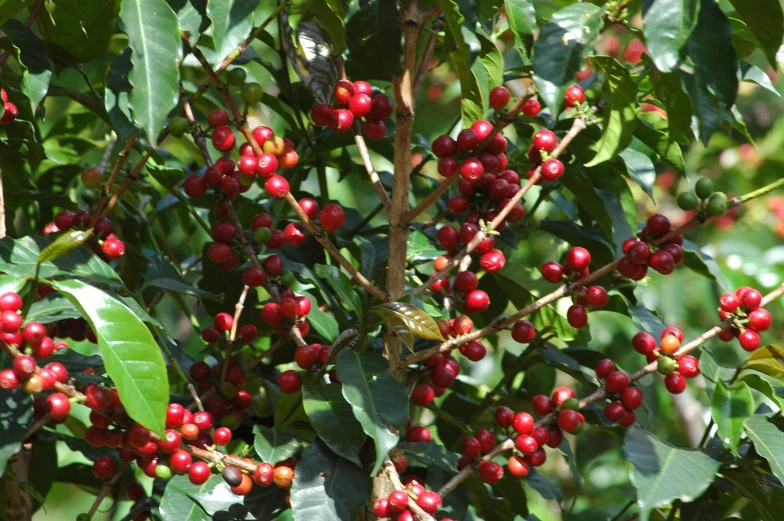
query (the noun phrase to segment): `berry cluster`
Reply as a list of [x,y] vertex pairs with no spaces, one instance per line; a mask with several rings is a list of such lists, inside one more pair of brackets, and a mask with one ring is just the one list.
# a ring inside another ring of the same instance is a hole
[[15,104],[8,101],[8,97],[7,93],[4,89],[0,89],[0,98],[4,106],[4,112],[0,120],[0,125],[4,125],[12,123],[18,116],[18,109]]
[[713,182],[708,178],[704,177],[700,177],[694,185],[694,192],[683,192],[678,195],[677,199],[677,203],[680,208],[685,211],[698,211],[712,217],[717,217],[722,215],[726,211],[728,199],[726,194],[714,191]]
[[744,286],[737,289],[735,293],[725,293],[720,297],[718,313],[721,319],[730,321],[731,327],[725,329],[718,335],[725,343],[736,337],[742,348],[747,351],[754,351],[761,345],[760,333],[769,329],[772,324],[771,314],[767,310],[760,308],[762,296],[758,290]]
[[[414,521],[417,519],[412,511],[408,507],[409,499],[413,499],[418,506],[425,512],[431,515],[435,514],[441,507],[442,503],[442,498],[438,493],[428,490],[422,485],[412,476],[405,484],[406,490],[395,490],[387,497],[378,499],[374,506],[374,514],[380,518],[390,518],[394,516],[397,521]],[[445,517],[442,521],[453,521]]]
[[[540,270],[544,279],[552,283],[562,283],[582,279],[590,274],[591,253],[583,247],[574,247],[566,252],[563,265],[554,261],[549,261],[543,264]],[[570,288],[573,302],[567,312],[567,320],[572,327],[581,328],[585,326],[588,320],[587,307],[604,307],[609,301],[609,296],[606,290],[600,285],[586,287],[581,285]]]
[[[93,226],[94,231],[88,243],[94,253],[105,259],[117,259],[125,255],[125,245],[114,233],[113,223],[106,217],[98,216]],[[45,227],[44,232],[47,235],[61,231],[74,230],[85,230],[89,228],[93,218],[87,211],[82,210],[77,212],[66,210],[56,214],[53,222]],[[101,173],[96,169],[89,169],[82,173],[83,182],[87,171],[88,178],[98,174],[98,187],[101,183]]]
[[690,355],[684,355],[676,357],[684,338],[682,331],[674,327],[667,327],[662,330],[658,347],[656,340],[649,332],[638,332],[632,340],[632,347],[639,353],[645,355],[649,363],[656,361],[658,372],[665,376],[665,386],[671,394],[678,394],[684,391],[686,387],[686,378],[693,378],[700,373],[698,359]]
[[609,359],[599,360],[595,370],[597,378],[604,383],[604,387],[611,396],[611,401],[604,407],[604,417],[611,423],[617,423],[624,427],[629,427],[635,423],[637,413],[633,412],[642,405],[643,393],[639,388],[629,386],[631,380],[624,372],[617,370],[615,364]]
[[[458,273],[451,284],[449,277],[445,276],[435,281],[430,288],[433,293],[447,295],[467,314],[481,313],[489,307],[490,302],[488,294],[484,290],[477,289],[479,281],[477,274],[471,271],[466,270]],[[501,250],[490,250],[482,243],[487,243],[491,249],[495,238],[491,236],[481,242],[475,251],[480,255],[480,266],[489,266],[491,271],[499,271],[505,263],[505,258]],[[449,258],[445,256],[441,256],[434,260],[434,269],[439,270],[448,264]],[[464,223],[461,232],[471,227],[471,239],[478,231],[478,227]],[[439,241],[442,245],[441,237],[445,235],[440,230],[456,230],[448,225],[441,228],[438,233]]]
[[472,184],[477,182],[486,174],[493,176],[484,179],[483,187],[486,191],[500,173],[506,169],[508,161],[505,151],[507,147],[507,141],[501,134],[495,134],[486,144],[485,142],[493,131],[493,124],[485,120],[479,120],[474,123],[470,129],[464,129],[460,131],[456,140],[448,135],[441,135],[432,142],[431,147],[433,154],[439,159],[438,172],[444,177],[449,177],[459,172],[462,180],[466,181],[465,188],[461,189],[464,194],[467,190],[471,196],[475,194],[467,189]]
[[[261,311],[261,319],[282,335],[296,325],[304,338],[311,328],[306,318],[312,307],[310,300],[304,296],[297,296],[289,287],[281,290],[279,302],[269,302],[264,305]],[[266,258],[263,264],[265,270],[271,277],[280,276],[282,272],[282,263],[279,257],[273,255]]]
[[646,225],[637,237],[631,237],[624,242],[622,248],[625,256],[620,259],[618,270],[622,275],[636,281],[640,280],[646,276],[648,267],[664,275],[672,273],[677,265],[683,260],[683,238],[680,234],[670,238],[667,242],[655,245],[654,242],[671,232],[671,224],[668,218],[660,214],[654,214],[648,220]]
[[392,115],[393,107],[390,98],[383,94],[373,94],[372,87],[369,83],[362,81],[351,82],[347,80],[339,80],[336,85],[333,94],[335,102],[334,106],[324,103],[316,103],[311,110],[311,118],[314,124],[320,126],[329,126],[334,132],[345,132],[352,128],[355,118],[359,119],[364,118],[363,132],[368,138],[376,140],[382,139],[386,133],[386,126],[384,121]]

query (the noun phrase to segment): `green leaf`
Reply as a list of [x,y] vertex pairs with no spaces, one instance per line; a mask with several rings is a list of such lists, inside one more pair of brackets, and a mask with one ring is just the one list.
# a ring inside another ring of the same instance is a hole
[[414,336],[430,340],[445,340],[436,323],[426,312],[412,305],[401,302],[391,302],[372,307],[370,311],[375,313],[384,319],[387,326],[393,330],[409,348],[413,350]]
[[746,62],[741,62],[740,66],[741,80],[747,82],[752,82],[780,97],[781,95],[773,84],[767,73],[760,68]]
[[730,470],[725,470],[722,475],[736,487],[743,497],[748,499],[757,509],[763,521],[778,521],[780,517],[780,506],[784,501],[784,488],[770,475],[748,470],[741,472]]
[[[105,263],[96,256],[88,248],[77,248],[52,261],[47,261],[40,264],[39,276],[43,279],[66,278],[73,277],[94,282],[116,288],[122,288],[122,282],[118,275]],[[10,237],[0,238],[0,271],[17,278],[32,277],[36,272],[40,252],[55,240],[53,236],[46,237],[28,236],[17,240]]]
[[[340,56],[347,49],[346,34],[342,15],[335,11],[334,7],[324,0],[295,0],[290,4],[289,11],[289,24],[296,30],[300,20],[303,16],[307,16],[311,17],[318,22],[321,27],[329,34],[335,45],[335,52]],[[336,4],[335,7],[341,7]]]
[[745,373],[741,378],[750,388],[759,392],[771,400],[779,409],[784,410],[784,397],[778,395],[773,385],[767,380],[758,374],[754,373]]
[[754,370],[772,377],[780,381],[784,382],[784,348],[771,344],[759,348],[751,353],[746,361],[742,364],[741,368]]
[[140,289],[140,291],[152,286],[169,290],[174,292],[199,298],[207,298],[219,302],[223,302],[223,296],[196,288],[187,281],[180,270],[162,253],[157,253],[150,258],[144,283]]
[[131,58],[133,66],[128,80],[134,86],[129,98],[134,122],[144,130],[149,141],[154,142],[164,125],[170,111],[177,105],[179,98],[179,64],[182,57],[182,45],[177,17],[165,0],[123,0],[120,15],[132,52]]
[[784,14],[779,0],[729,0],[746,24],[755,44],[761,49],[772,67],[777,69],[777,61],[776,56],[784,37]]
[[594,230],[581,226],[570,221],[559,221],[544,219],[540,224],[540,229],[556,236],[575,246],[582,246],[589,250],[592,254],[592,262],[599,266],[610,263],[614,260],[614,251],[610,244]]
[[363,315],[363,308],[361,300],[359,296],[351,287],[351,280],[347,275],[334,266],[329,266],[320,264],[316,264],[314,268],[317,275],[328,282],[330,286],[334,289],[340,298],[340,302],[344,308],[350,311],[354,311],[361,318]]
[[481,46],[480,51],[471,67],[477,77],[481,76],[485,79],[484,84],[486,88],[482,89],[482,93],[483,97],[488,95],[488,99],[483,101],[486,106],[489,106],[489,91],[494,88],[503,84],[503,74],[504,68],[502,55],[492,40],[478,33],[477,36]]
[[22,79],[21,90],[30,101],[31,111],[35,114],[39,104],[47,94],[52,73],[49,61],[45,54],[44,47],[39,39],[32,30],[20,22],[12,19],[5,24],[4,29],[13,41],[14,46],[18,51],[18,58],[22,68]]
[[590,167],[614,157],[631,143],[634,129],[638,123],[636,116],[639,111],[639,106],[636,100],[636,85],[629,75],[628,69],[612,58],[607,56],[591,56],[591,60],[605,73],[606,79],[604,86],[605,97],[607,102],[604,112],[604,130],[601,138],[597,145],[596,156],[584,166]]
[[92,61],[107,51],[112,36],[117,30],[118,0],[54,0],[55,8],[53,14],[55,41],[67,51],[77,61],[82,63]]
[[[315,331],[325,339],[330,342],[334,341],[337,337],[339,333],[339,324],[333,315],[329,312],[321,311],[317,306],[313,306],[308,316],[308,321]],[[306,292],[299,291],[297,295],[303,295],[308,297],[314,304],[317,300]]]
[[734,104],[739,85],[737,73],[738,67],[738,60],[734,46],[732,29],[729,21],[715,0],[701,0],[701,6],[699,11],[698,22],[687,43],[686,49],[695,66],[698,82],[710,86],[719,101],[729,107]]
[[77,280],[65,280],[52,282],[52,287],[69,299],[83,314],[96,334],[99,348],[107,371],[117,387],[120,398],[130,417],[142,425],[162,436],[165,429],[165,416],[169,401],[169,387],[166,368],[159,348],[145,324],[125,305],[98,289]]
[[133,88],[128,79],[132,66],[131,56],[132,52],[129,48],[115,57],[107,73],[104,92],[104,106],[113,127],[118,136],[118,140],[125,140],[135,132],[136,128],[132,121],[129,96]]
[[399,17],[395,0],[374,0],[367,3],[350,17],[346,23],[346,39],[350,57],[372,77],[385,79],[400,73],[400,57],[402,53],[401,36]]
[[359,452],[367,437],[361,426],[355,417],[351,406],[343,396],[340,384],[331,384],[323,386],[303,389],[303,405],[306,413],[317,434],[331,450],[340,456],[360,466]]
[[40,263],[53,261],[59,258],[82,245],[91,237],[93,230],[94,229],[90,228],[86,230],[75,230],[67,231],[61,234],[51,243],[44,248],[40,253],[38,257],[38,262]]
[[510,28],[518,40],[522,40],[526,36],[533,35],[536,28],[536,14],[533,5],[530,0],[504,0],[505,9],[509,23]]
[[402,442],[397,446],[406,456],[410,465],[418,465],[425,468],[436,467],[440,468],[449,473],[453,473],[457,472],[457,467],[460,457],[457,453],[449,452],[443,445],[427,442]]
[[338,521],[354,519],[362,507],[369,501],[371,492],[371,479],[365,472],[345,459],[335,455],[320,443],[316,441],[306,449],[302,459],[297,466],[290,497],[293,517],[295,521]]
[[338,378],[342,384],[343,397],[351,404],[354,415],[367,435],[375,440],[376,462],[370,475],[375,475],[380,468],[386,455],[397,443],[401,432],[405,429],[408,418],[409,400],[403,384],[391,375],[387,360],[380,355],[373,353],[360,353],[343,350],[338,354],[337,361]]
[[258,2],[251,0],[224,0],[217,2],[207,2],[206,13],[212,21],[213,29],[213,40],[215,53],[212,59],[213,65],[218,65],[230,54],[237,49],[238,45],[249,35],[253,27],[253,14]]
[[438,0],[442,8],[443,16],[450,35],[456,46],[456,51],[463,63],[467,64],[470,60],[471,54],[471,46],[466,42],[463,30],[463,26],[465,22],[465,18],[459,7],[458,3],[454,0]]
[[756,415],[747,419],[744,424],[744,429],[749,437],[753,442],[756,450],[758,454],[767,460],[774,475],[778,478],[781,483],[784,483],[784,433],[774,424],[769,421],[767,417],[760,415]]
[[477,75],[458,51],[453,51],[449,54],[460,81],[461,91],[461,112],[462,126],[469,127],[476,121],[484,118],[487,109]]
[[[668,73],[660,73],[654,70],[653,77],[661,87],[657,91],[664,102],[667,113],[667,120],[669,132],[669,140],[673,141],[681,139],[681,137],[691,138],[691,129],[692,103],[688,95],[684,90],[684,86],[681,75],[676,72]],[[667,159],[672,162],[670,158],[663,156]],[[681,157],[680,164],[684,163]],[[678,171],[683,171],[681,166]],[[677,168],[678,164],[672,164]]]
[[717,103],[709,90],[705,78],[698,75],[689,74],[683,71],[679,71],[685,86],[694,106],[694,114],[697,119],[697,129],[700,140],[707,145],[711,137],[721,126],[722,120]]
[[695,272],[709,279],[723,289],[728,287],[717,263],[711,256],[707,254],[693,242],[685,239],[683,245],[684,254],[683,265]]
[[724,367],[718,364],[712,352],[708,349],[704,349],[700,360],[700,369],[706,384],[705,386],[709,396],[712,396],[715,388],[721,382],[729,383],[735,374],[735,368]]
[[189,36],[189,41],[193,46],[198,41],[202,33],[207,30],[210,25],[210,21],[206,11],[208,0],[167,0],[170,6],[177,16],[180,29]]
[[634,466],[630,471],[630,478],[639,495],[637,501],[640,511],[640,519],[644,521],[648,520],[651,509],[668,505],[675,499],[680,499],[685,502],[689,502],[700,496],[712,483],[719,468],[720,463],[698,450],[679,449],[659,439],[652,434],[634,426],[628,432],[624,439],[623,448],[624,458]]
[[651,158],[644,150],[649,148],[633,136],[630,146],[620,152],[619,156],[623,159],[626,169],[628,177],[638,184],[651,199],[651,201],[655,203],[653,196],[653,188],[655,183],[656,175],[655,167]]
[[21,389],[10,392],[3,390],[0,400],[0,476],[5,470],[8,460],[20,450],[23,441],[33,418],[32,398]]
[[27,0],[0,0],[0,25],[3,25],[12,17],[18,12],[23,9],[28,2]]
[[297,26],[295,33],[296,41],[296,46],[286,37],[282,40],[292,66],[302,81],[318,100],[322,102],[327,102],[331,99],[335,84],[338,79],[337,69],[332,58],[332,49],[330,45],[325,39],[319,26],[314,20],[301,21]]
[[754,414],[754,400],[749,386],[743,382],[736,382],[728,387],[723,382],[719,381],[715,388],[711,404],[711,411],[713,418],[717,425],[717,433],[724,444],[736,452],[740,438],[741,431],[744,421],[750,416]]
[[658,130],[645,120],[641,120],[641,124],[637,125],[634,132],[634,137],[639,139],[640,142],[658,154],[680,173],[685,175],[685,165],[682,152],[680,146],[675,142],[665,133]]
[[285,429],[271,429],[261,425],[256,425],[253,430],[254,432],[254,445],[256,452],[262,461],[273,464],[280,462],[296,454],[300,447],[300,442],[297,436],[289,430]]
[[534,47],[533,65],[534,69],[534,80],[541,97],[550,109],[554,119],[560,114],[565,89],[575,82],[575,74],[584,67],[583,59],[598,37],[602,24],[603,9],[592,4],[583,2],[571,5],[553,14],[551,22],[543,26]]
[[82,313],[76,310],[69,300],[63,297],[55,295],[50,295],[45,298],[37,301],[32,304],[29,311],[25,316],[25,323],[36,322],[47,324],[66,319],[80,318]]
[[696,24],[700,4],[698,0],[643,0],[643,25],[648,51],[658,69],[664,72],[670,72],[677,68],[681,60],[680,53],[681,49],[686,42]]

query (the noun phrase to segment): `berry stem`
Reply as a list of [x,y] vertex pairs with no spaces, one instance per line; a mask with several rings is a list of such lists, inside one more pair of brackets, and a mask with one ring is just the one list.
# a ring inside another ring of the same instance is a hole
[[783,178],[758,189],[741,196],[733,198],[728,206],[731,207],[738,206],[753,199],[760,197],[783,186],[784,186],[784,178]]
[[[408,492],[402,483],[391,459],[387,455],[383,463],[381,472],[385,473],[395,490]],[[423,510],[409,494],[408,507],[416,516],[421,521],[435,521],[435,519]]]
[[111,493],[112,487],[114,484],[121,476],[124,469],[120,469],[107,481],[104,483],[90,509],[88,512],[88,516],[91,518],[97,511],[100,505],[105,498]]
[[[507,126],[512,123],[521,110],[525,102],[536,94],[535,89],[529,89],[526,93],[517,100],[504,117],[499,119],[490,133],[480,144],[477,149],[476,153],[481,153],[484,149],[492,140],[497,135]],[[445,180],[414,208],[405,213],[403,217],[403,223],[408,224],[409,223],[434,203],[460,178],[459,174],[454,174]]]
[[[488,235],[487,231],[495,230],[531,188],[541,178],[541,164],[533,175],[500,211],[493,221],[488,224],[487,229],[478,231],[474,237],[460,252],[453,256],[445,267],[421,285],[408,293],[412,295],[417,295],[423,293],[433,284],[456,268],[460,266],[465,257],[469,256],[473,251]],[[587,127],[587,121],[582,118],[575,118],[571,128],[551,154],[551,158],[557,158],[578,134]],[[484,140],[483,145],[497,133],[495,127],[492,133]],[[523,95],[514,106],[520,105],[520,99],[524,102],[527,98]]]
[[100,197],[90,224],[91,229],[94,226],[106,203],[114,183],[126,159],[138,136],[138,132],[130,136],[126,142],[123,149],[121,150],[113,167],[106,185],[102,187]]

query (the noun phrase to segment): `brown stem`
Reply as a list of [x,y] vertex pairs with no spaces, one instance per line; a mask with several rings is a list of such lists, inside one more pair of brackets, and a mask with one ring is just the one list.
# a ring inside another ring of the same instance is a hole
[[408,507],[420,521],[435,521],[435,518],[430,515],[421,508],[416,502],[411,492],[407,490],[401,481],[392,461],[387,457],[386,457],[382,466],[381,472],[386,474],[387,477],[395,490],[404,491],[409,494]]
[[138,133],[133,133],[126,142],[122,151],[118,154],[118,158],[113,167],[107,182],[102,188],[100,198],[95,210],[90,226],[93,227],[97,219],[100,215],[105,205],[114,183],[132,147],[136,140]]
[[[431,34],[426,48],[420,61],[414,81],[413,88],[413,97],[416,99],[425,75],[429,69],[429,65],[438,39],[436,34]],[[440,32],[444,23],[441,17],[434,22],[433,27],[434,33]],[[440,4],[436,4],[440,11],[441,6]]]
[[[479,230],[474,237],[459,253],[452,257],[447,265],[423,284],[411,291],[410,294],[417,295],[425,291],[439,279],[445,276],[460,265],[464,258],[469,255],[490,234],[486,232],[494,230],[503,223],[506,217],[521,200],[527,192],[541,178],[541,164],[535,171],[533,175],[509,201],[506,205],[489,224],[486,230]],[[572,140],[583,130],[588,127],[584,118],[575,118],[571,128],[551,154],[552,159],[560,156]]]
[[101,214],[104,217],[108,215],[112,210],[124,193],[139,179],[141,171],[154,152],[154,149],[150,148],[145,153],[131,173],[126,176],[117,192],[112,197]]
[[110,480],[105,483],[100,490],[98,495],[92,505],[88,513],[88,517],[91,518],[97,511],[102,501],[111,493],[112,487],[122,475],[122,470],[115,473]]
[[[512,123],[521,110],[525,102],[535,95],[536,91],[531,88],[522,96],[521,96],[509,110],[504,117],[500,118],[489,135],[480,143],[475,153],[477,154],[481,153],[497,134],[498,134],[507,126]],[[440,185],[434,190],[413,209],[407,212],[403,217],[403,221],[407,224],[428,208],[444,194],[459,178],[459,174],[454,174],[448,178],[444,179]]]

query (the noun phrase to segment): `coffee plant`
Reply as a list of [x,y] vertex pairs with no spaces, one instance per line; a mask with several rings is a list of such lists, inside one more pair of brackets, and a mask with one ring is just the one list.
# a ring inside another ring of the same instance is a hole
[[784,16],[779,0],[0,0],[0,210],[0,519],[217,521],[239,519],[314,521],[353,520],[780,520],[784,496],[784,349],[776,344],[782,330],[784,200],[774,192],[784,185],[784,127],[776,82],[783,59]]

